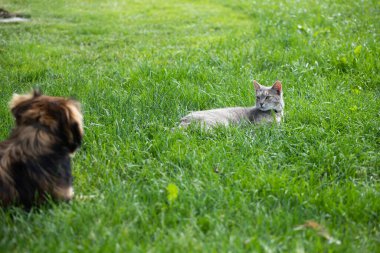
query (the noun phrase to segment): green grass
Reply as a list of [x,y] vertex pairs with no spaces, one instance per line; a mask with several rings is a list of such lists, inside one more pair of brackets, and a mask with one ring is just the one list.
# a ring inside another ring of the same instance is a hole
[[[13,92],[27,92],[33,87],[40,87],[48,95],[75,96],[83,103],[86,133],[83,146],[73,159],[76,199],[69,204],[61,204],[25,212],[19,209],[0,210],[0,252],[380,252],[380,94],[379,41],[380,5],[378,1],[237,1],[233,0],[187,1],[33,0],[2,0],[0,8],[32,14],[33,22],[18,24],[0,24],[0,137],[5,140],[14,123],[6,106]],[[270,86],[277,78],[283,81],[286,106],[285,123],[278,127],[237,126],[204,132],[194,127],[186,131],[171,130],[188,111],[228,106],[249,106],[254,104],[253,79]],[[313,229],[294,230],[308,220],[313,220],[324,226],[341,244],[330,244]],[[167,188],[170,183],[176,185],[180,191],[169,202]]]

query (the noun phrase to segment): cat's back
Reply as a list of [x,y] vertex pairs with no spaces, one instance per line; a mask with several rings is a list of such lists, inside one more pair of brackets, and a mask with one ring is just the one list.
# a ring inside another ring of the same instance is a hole
[[246,118],[248,113],[250,109],[245,107],[230,107],[226,108],[222,108],[200,111],[195,111],[190,113],[182,118],[180,125],[182,126],[186,126],[193,122],[201,122],[209,126],[214,126],[218,124],[223,125],[227,125],[230,123],[236,123],[240,122],[244,118]]

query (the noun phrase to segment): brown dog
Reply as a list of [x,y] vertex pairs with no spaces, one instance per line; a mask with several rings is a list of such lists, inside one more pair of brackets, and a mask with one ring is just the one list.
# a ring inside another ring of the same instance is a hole
[[16,121],[16,125],[8,139],[0,143],[0,206],[21,205],[28,209],[35,204],[41,204],[49,198],[53,200],[71,200],[74,194],[72,184],[70,157],[81,144],[83,133],[82,115],[80,109],[80,104],[76,100],[42,95],[39,91],[34,91],[30,94],[24,95],[15,94],[10,102],[10,109]]

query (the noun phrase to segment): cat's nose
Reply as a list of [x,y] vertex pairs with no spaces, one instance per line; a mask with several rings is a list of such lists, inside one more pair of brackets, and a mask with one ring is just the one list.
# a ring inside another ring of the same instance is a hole
[[260,103],[260,106],[263,107],[263,104],[265,103]]

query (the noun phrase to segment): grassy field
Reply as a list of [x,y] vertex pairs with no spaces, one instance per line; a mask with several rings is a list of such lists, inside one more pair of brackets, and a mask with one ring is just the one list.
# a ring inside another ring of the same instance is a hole
[[[379,45],[380,3],[376,1],[276,1],[212,0],[208,1],[118,0],[1,0],[0,6],[11,11],[25,12],[32,16],[32,23],[0,24],[0,138],[5,139],[13,125],[7,104],[12,94],[27,92],[33,87],[40,87],[47,95],[74,96],[83,103],[86,131],[84,144],[73,160],[76,197],[70,204],[60,204],[25,212],[20,209],[0,210],[0,252],[380,252],[380,52]],[[284,84],[285,122],[280,126],[235,126],[206,132],[194,127],[185,131],[171,129],[177,125],[180,118],[189,111],[229,106],[249,106],[254,104],[253,78],[268,86],[279,78]]]

